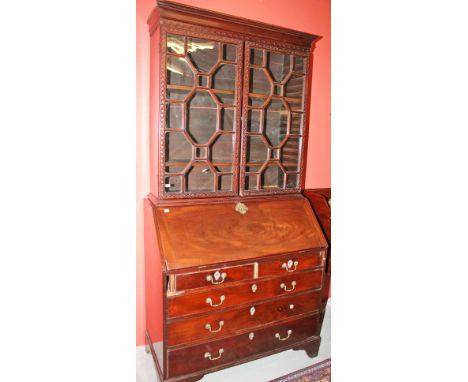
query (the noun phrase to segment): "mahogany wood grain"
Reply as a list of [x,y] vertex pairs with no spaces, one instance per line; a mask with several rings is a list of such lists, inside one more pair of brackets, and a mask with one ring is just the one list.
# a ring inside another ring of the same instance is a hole
[[331,268],[331,210],[329,202],[331,198],[331,188],[324,188],[322,189],[306,189],[303,193],[308,199],[314,211],[318,218],[319,223],[325,235],[329,246],[327,256],[325,272],[323,284],[323,309],[325,310],[327,300],[330,296]]
[[[270,350],[299,342],[311,337],[319,335],[320,327],[319,314],[307,317],[256,330],[239,335],[195,346],[187,347],[178,350],[168,351],[168,357],[169,377],[187,374],[221,365],[225,366],[238,360],[259,353],[266,352]],[[205,357],[207,352],[214,360]],[[248,338],[250,333],[254,334],[253,339]],[[224,351],[220,355],[220,348]],[[280,339],[277,338],[276,334],[280,335]],[[288,337],[288,330],[291,331]]]
[[[322,266],[323,264],[323,257],[321,252],[311,252],[304,254],[290,254],[286,255],[279,259],[271,261],[260,263],[259,268],[259,277],[280,274],[285,274],[298,272]],[[287,267],[289,262],[293,263],[291,268]],[[286,264],[286,268],[282,267]],[[294,263],[297,262],[297,265]]]
[[[295,316],[321,310],[321,290],[309,293],[289,296],[260,303],[253,303],[244,307],[218,313],[211,314],[198,317],[174,321],[168,324],[168,345],[172,346],[216,339],[227,335],[231,335],[244,330],[279,321]],[[207,324],[211,326],[206,327]]]
[[[210,313],[271,298],[302,292],[311,289],[320,289],[322,284],[323,272],[322,268],[309,272],[303,272],[295,274],[290,274],[267,279],[253,280],[247,283],[242,283],[230,286],[213,288],[199,293],[192,293],[175,296],[170,297],[166,299],[168,308],[167,313],[168,318],[182,317],[202,313]],[[221,306],[211,307],[205,300],[210,297],[215,304],[219,303],[221,296],[226,296]],[[289,290],[293,281],[297,283],[293,292],[288,292],[281,288],[281,284],[285,284]],[[256,287],[256,291],[251,290],[254,284]]]
[[160,244],[164,254],[166,265],[168,270],[178,269],[259,257],[268,255],[285,253],[317,248],[326,248],[327,244],[309,204],[306,199],[277,199],[244,203],[248,208],[247,213],[243,215],[235,211],[235,203],[229,202],[216,204],[173,206],[169,208],[155,207],[155,217],[158,227]]
[[[223,285],[242,280],[252,279],[254,275],[254,264],[243,265],[230,267],[222,267],[216,268],[203,272],[196,272],[181,274],[176,276],[176,290],[179,291],[189,289],[208,287],[215,285]],[[216,279],[216,272],[218,272],[218,279]],[[211,276],[211,280],[206,279]]]

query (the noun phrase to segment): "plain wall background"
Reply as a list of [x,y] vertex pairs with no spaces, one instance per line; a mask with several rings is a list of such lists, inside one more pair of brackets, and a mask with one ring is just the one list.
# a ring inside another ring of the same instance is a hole
[[[330,176],[330,0],[242,0],[228,1],[206,0],[173,0],[181,3],[233,15],[252,19],[322,36],[316,45],[313,57],[310,119],[306,179],[306,188],[331,187]],[[136,345],[144,345],[145,312],[143,217],[143,200],[149,192],[149,57],[150,41],[146,21],[156,4],[155,0],[136,0],[136,68],[136,85],[137,165],[137,189],[136,195],[137,210],[136,277],[137,281],[136,292]]]

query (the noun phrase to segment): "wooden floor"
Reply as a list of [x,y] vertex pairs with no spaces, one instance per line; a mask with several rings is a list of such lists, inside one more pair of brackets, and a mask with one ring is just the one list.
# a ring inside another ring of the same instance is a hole
[[[237,382],[241,381],[258,382],[266,382],[311,365],[331,357],[330,352],[330,333],[331,301],[329,299],[321,333],[322,341],[318,356],[313,359],[309,358],[304,351],[288,351],[277,354],[261,359],[204,376],[200,382]],[[150,355],[146,354],[143,346],[136,347],[136,382],[158,382],[158,378]]]

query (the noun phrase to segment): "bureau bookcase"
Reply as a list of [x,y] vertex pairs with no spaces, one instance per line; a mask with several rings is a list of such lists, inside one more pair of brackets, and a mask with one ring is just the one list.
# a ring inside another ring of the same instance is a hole
[[310,60],[317,36],[165,1],[160,1],[148,20],[151,39],[150,154],[151,192],[145,202],[146,340],[160,379],[164,381],[196,381],[207,373],[289,349],[305,350],[311,358],[317,354],[320,343],[322,284],[327,252],[327,244],[310,204],[302,195],[308,124]]

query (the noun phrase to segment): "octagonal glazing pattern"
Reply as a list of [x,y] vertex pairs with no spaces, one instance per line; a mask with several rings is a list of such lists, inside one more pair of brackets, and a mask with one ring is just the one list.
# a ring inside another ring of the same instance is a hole
[[236,85],[240,72],[238,55],[241,43],[239,42],[205,39],[168,32],[165,36],[165,54],[163,59],[165,63],[164,101],[165,105],[162,127],[161,156],[162,163],[160,177],[162,197],[174,197],[215,196],[220,193],[227,193],[231,194],[237,190],[238,158],[236,147],[238,141],[239,111],[240,106],[238,101]]
[[248,76],[245,82],[248,86],[244,103],[245,125],[243,129],[243,152],[241,172],[241,187],[244,194],[259,192],[286,192],[299,191],[300,181],[304,127],[304,103],[306,87],[307,57],[257,47],[250,47],[248,42],[246,46],[245,72]]

